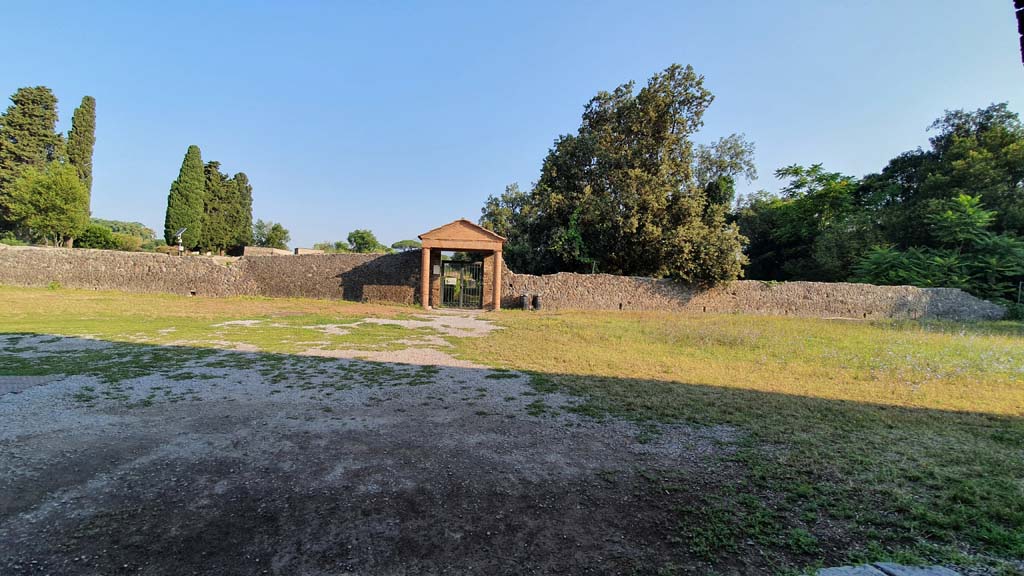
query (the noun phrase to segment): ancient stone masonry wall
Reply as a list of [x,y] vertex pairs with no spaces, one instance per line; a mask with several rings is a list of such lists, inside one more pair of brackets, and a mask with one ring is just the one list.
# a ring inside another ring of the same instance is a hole
[[55,281],[65,287],[92,289],[116,289],[135,292],[169,293],[186,295],[221,296],[249,295],[256,293],[256,288],[235,265],[227,266],[204,257],[182,257],[153,253],[130,253],[104,250],[21,247],[0,246],[0,284],[27,286],[46,286]]
[[958,289],[899,286],[880,286],[846,283],[736,281],[708,289],[695,289],[670,280],[597,274],[587,275],[567,273],[539,276],[516,274],[506,271],[503,277],[503,307],[518,307],[522,294],[539,295],[542,308],[553,310],[564,309],[619,310],[669,310],[695,312],[746,313],[808,317],[873,319],[889,318],[999,319],[1006,313],[1002,307],[972,296]]
[[44,286],[55,281],[66,287],[217,296],[254,295],[278,297],[341,298],[351,300],[383,301],[412,304],[416,301],[415,289],[419,277],[419,253],[379,254],[342,254],[287,256],[248,256],[232,261],[219,262],[210,258],[190,256],[182,257],[148,253],[133,253],[99,250],[10,247],[0,245],[0,283],[9,285]]
[[[0,285],[45,286],[55,281],[67,287],[217,296],[254,295],[277,297],[333,298],[360,301],[380,301],[410,304],[419,303],[420,252],[415,251],[393,254],[316,254],[292,256],[248,256],[233,260],[94,250],[0,246]],[[504,270],[502,307],[518,308],[522,294],[539,295],[543,309],[620,310],[664,310],[669,311],[742,313],[831,318],[900,318],[995,319],[1004,316],[1003,308],[955,289],[837,283],[737,281],[703,291],[664,279],[562,273],[543,276],[516,274]]]
[[278,297],[336,298],[357,301],[385,301],[412,305],[418,301],[417,290],[420,272],[420,252],[412,251],[392,254],[311,254],[282,257],[275,256],[243,257],[237,264],[246,279],[253,283],[259,295]]

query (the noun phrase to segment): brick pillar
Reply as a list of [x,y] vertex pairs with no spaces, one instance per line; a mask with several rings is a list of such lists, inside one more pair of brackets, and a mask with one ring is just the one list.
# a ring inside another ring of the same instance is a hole
[[493,262],[493,290],[492,288],[493,306],[494,310],[500,310],[501,306],[501,287],[502,265],[503,260],[501,251],[495,251],[492,256]]
[[431,256],[429,248],[421,248],[422,255],[421,262],[421,300],[422,306],[426,309],[430,309],[430,303],[431,285],[430,281],[431,277]]

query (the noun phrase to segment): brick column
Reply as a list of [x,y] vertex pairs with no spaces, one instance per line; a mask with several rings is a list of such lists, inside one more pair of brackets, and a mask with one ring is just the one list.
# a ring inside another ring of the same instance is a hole
[[430,309],[430,300],[431,286],[430,282],[431,276],[431,272],[430,268],[431,262],[430,248],[421,248],[422,255],[421,286],[421,300],[422,306],[426,309]]
[[492,294],[493,296],[494,310],[500,310],[501,306],[501,285],[502,263],[502,251],[495,251],[493,254],[493,287]]

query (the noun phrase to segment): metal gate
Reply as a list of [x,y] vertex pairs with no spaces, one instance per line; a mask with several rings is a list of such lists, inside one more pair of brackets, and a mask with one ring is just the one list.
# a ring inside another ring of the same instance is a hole
[[444,261],[442,265],[442,306],[460,308],[482,308],[483,294],[483,264],[479,262],[458,262]]

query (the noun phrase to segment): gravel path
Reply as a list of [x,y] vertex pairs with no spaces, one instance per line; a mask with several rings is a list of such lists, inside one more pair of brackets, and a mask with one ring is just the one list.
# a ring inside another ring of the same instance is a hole
[[[737,434],[732,429],[665,426],[652,436],[632,423],[613,419],[598,421],[567,412],[577,399],[534,391],[525,375],[459,364],[443,366],[446,354],[432,347],[373,357],[381,362],[223,351],[191,361],[188,379],[155,373],[116,384],[120,399],[80,399],[81,390],[108,390],[112,385],[89,375],[58,378],[0,396],[0,574],[458,574],[645,573],[681,556],[681,548],[668,539],[672,514],[650,493],[643,471],[666,468],[685,472],[693,483],[710,482],[728,472]],[[414,329],[423,321],[466,336],[487,330],[476,317],[445,316],[405,321]],[[95,347],[91,340],[35,340],[33,354]]]

